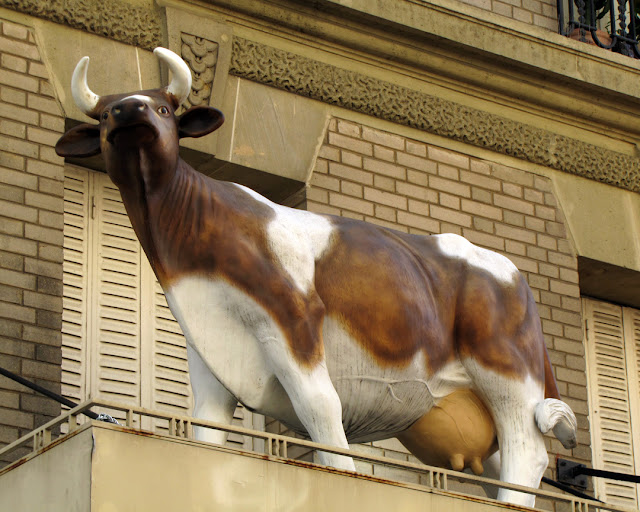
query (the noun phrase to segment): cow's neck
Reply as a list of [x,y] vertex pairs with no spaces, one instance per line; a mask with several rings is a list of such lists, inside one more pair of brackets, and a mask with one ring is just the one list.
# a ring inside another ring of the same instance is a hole
[[[259,248],[262,254],[269,254],[264,227],[273,214],[273,210],[263,202],[257,200],[234,184],[214,180],[199,173],[179,158],[170,173],[157,169],[148,175],[145,168],[131,169],[129,186],[120,186],[122,196],[133,226],[158,278],[165,289],[179,278],[186,275],[224,275],[243,289],[249,286],[245,281],[253,275],[252,264],[248,257],[247,248]],[[158,174],[169,177],[165,180],[157,181]],[[157,187],[149,177],[156,176]]]
[[163,286],[167,286],[176,278],[199,270],[202,262],[206,260],[210,269],[215,267],[215,249],[218,245],[219,226],[216,220],[216,214],[220,214],[217,197],[217,188],[226,186],[197,172],[179,158],[169,178],[159,186],[154,186],[150,179],[143,179],[146,174],[143,169],[134,192],[128,197],[122,194],[133,224],[141,243],[158,278]]
[[163,181],[169,180],[173,174],[170,167],[177,167],[175,161],[165,166],[160,163],[143,149],[136,151],[123,151],[119,154],[126,156],[116,161],[106,161],[110,177],[119,188],[124,205],[133,228],[154,270],[160,279],[163,272],[162,263],[158,253],[158,247],[153,232],[154,213],[152,207],[155,198],[164,187]]

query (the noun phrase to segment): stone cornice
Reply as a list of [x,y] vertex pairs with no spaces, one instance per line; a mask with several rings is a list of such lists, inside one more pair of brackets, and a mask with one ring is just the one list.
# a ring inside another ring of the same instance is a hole
[[[542,129],[479,110],[389,82],[245,39],[236,37],[233,44],[231,74],[341,107],[477,146],[636,192],[640,192],[640,159],[596,146]],[[0,6],[150,50],[163,43],[163,32],[160,12],[154,8],[132,5],[123,0],[102,0],[98,2],[83,0],[0,0]]]
[[640,193],[640,159],[591,145],[578,140],[465,106],[434,96],[278,49],[236,37],[234,39],[230,74],[341,107],[484,148],[531,162]]
[[134,5],[122,0],[8,0],[0,0],[0,6],[50,21],[62,24],[131,45],[150,50],[162,44],[163,37],[160,13],[152,9]]

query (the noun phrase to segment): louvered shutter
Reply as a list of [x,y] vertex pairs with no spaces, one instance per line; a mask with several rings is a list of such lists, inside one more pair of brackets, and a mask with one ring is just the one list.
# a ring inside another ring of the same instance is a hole
[[[638,400],[630,395],[630,383],[622,308],[611,304],[585,299],[584,304],[585,318],[587,322],[587,351],[588,383],[590,399],[592,441],[595,468],[631,474],[635,474],[636,468],[632,428],[632,403]],[[598,497],[610,504],[638,507],[638,486],[630,483],[598,478],[594,478],[594,486]]]
[[93,248],[94,265],[92,282],[95,286],[91,295],[93,301],[90,337],[92,349],[91,397],[133,405],[141,405],[140,317],[141,299],[140,265],[141,249],[126,213],[118,191],[106,175],[95,173],[94,178],[94,219],[95,241]]
[[[180,328],[169,309],[162,291],[133,231],[117,189],[106,175],[66,165],[65,172],[65,191],[63,351],[63,393],[69,398],[78,402],[93,397],[179,414],[191,415],[192,401],[186,352],[186,344]],[[248,428],[261,427],[262,418],[239,406],[234,415],[234,423]],[[252,443],[241,436],[230,435],[229,446],[249,447]],[[152,421],[139,426],[159,431],[166,431],[166,422]],[[115,414],[122,420],[123,414]]]
[[[631,415],[632,433],[635,458],[635,474],[640,476],[640,310],[629,308],[623,308],[624,315],[625,337],[627,353],[627,366],[629,378],[629,392]],[[638,498],[640,502],[640,484],[636,487]]]
[[[186,343],[179,326],[169,309],[164,295],[146,258],[144,256],[141,261],[143,294],[142,302],[143,316],[141,320],[142,343],[141,358],[144,378],[142,384],[142,394],[144,407],[184,415],[191,415],[192,400],[187,361]],[[168,427],[166,422],[154,420],[151,425],[142,425],[146,428],[165,433]]]
[[179,326],[169,309],[163,292],[159,284],[152,275],[153,325],[153,388],[152,407],[162,410],[169,410],[183,414],[187,414],[192,406],[186,350],[186,343]]
[[63,284],[62,345],[62,395],[73,401],[79,402],[85,399],[87,395],[86,385],[87,355],[87,322],[88,230],[90,192],[88,173],[69,168],[65,171],[64,194],[64,237]]

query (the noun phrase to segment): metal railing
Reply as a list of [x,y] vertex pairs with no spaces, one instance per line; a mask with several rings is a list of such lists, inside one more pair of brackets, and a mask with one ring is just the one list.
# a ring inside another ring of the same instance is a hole
[[[229,432],[263,441],[264,451],[252,451],[275,460],[285,459],[314,467],[311,463],[301,463],[288,457],[290,447],[294,446],[348,456],[364,462],[413,472],[420,476],[420,486],[446,491],[452,494],[465,495],[451,490],[449,484],[451,480],[480,485],[490,485],[522,492],[569,506],[571,512],[586,512],[598,510],[618,512],[628,512],[632,509],[620,507],[540,489],[534,489],[518,485],[506,483],[487,478],[421,464],[378,456],[316,443],[311,441],[214,422],[137,407],[133,407],[111,402],[89,400],[65,412],[58,417],[10,444],[0,450],[0,459],[4,459],[15,450],[28,446],[31,451],[22,458],[0,470],[0,474],[34,456],[53,443],[61,442],[65,437],[86,426],[80,423],[81,415],[93,407],[105,408],[123,413],[125,424],[121,426],[82,418],[85,424],[102,425],[106,428],[120,429],[135,429],[134,425],[143,423],[143,418],[161,420],[167,429],[160,436],[183,439],[193,439],[193,427],[202,427]],[[60,430],[66,424],[68,432],[55,439],[51,432]],[[205,444],[201,441],[193,441]]]
[[640,36],[640,0],[558,0],[557,4],[559,29],[560,33],[574,39],[601,47],[631,57],[640,58],[640,50],[638,45]]

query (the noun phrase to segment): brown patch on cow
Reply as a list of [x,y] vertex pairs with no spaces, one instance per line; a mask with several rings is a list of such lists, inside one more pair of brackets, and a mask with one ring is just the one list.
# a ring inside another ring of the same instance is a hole
[[328,314],[336,318],[381,366],[406,366],[419,351],[424,351],[429,369],[435,371],[453,358],[453,331],[457,288],[456,263],[444,260],[436,254],[433,240],[426,237],[413,237],[356,221],[335,218],[336,234],[331,247],[316,264],[316,289],[327,309]]
[[189,275],[201,275],[224,279],[253,298],[269,312],[282,330],[296,360],[302,365],[313,367],[324,357],[321,330],[325,311],[322,302],[314,291],[304,296],[277,263],[270,251],[266,237],[266,227],[274,211],[233,184],[215,181],[194,171],[182,169],[165,189],[163,195],[147,195],[150,222],[149,229],[152,244],[147,253],[153,254],[157,261],[153,266],[164,289],[180,278]]
[[524,378],[527,374],[539,382],[543,382],[545,377],[544,369],[545,347],[535,303],[530,290],[523,277],[519,275],[514,285],[506,285],[494,279],[487,273],[471,268],[467,272],[458,300],[456,326],[456,336],[458,351],[461,357],[472,357],[487,369],[515,378]]
[[355,340],[382,366],[407,366],[419,351],[423,352],[430,372],[435,372],[456,357],[471,357],[487,368],[519,380],[529,374],[538,381],[544,378],[544,344],[534,300],[524,279],[520,277],[511,285],[496,280],[490,273],[469,265],[462,259],[450,257],[439,251],[435,238],[405,234],[346,219],[333,219],[336,232],[332,246],[316,265],[316,288],[330,315],[339,320]]
[[549,358],[547,349],[545,343],[544,348],[544,364],[545,386],[545,398],[552,398],[560,400],[560,395],[557,386],[557,384]]

